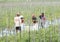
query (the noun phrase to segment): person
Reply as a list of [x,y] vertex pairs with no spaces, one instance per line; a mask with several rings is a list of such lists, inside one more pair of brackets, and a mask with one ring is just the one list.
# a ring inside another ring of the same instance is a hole
[[35,15],[36,14],[32,14],[32,20],[33,24],[37,23],[37,19]]
[[41,13],[41,15],[39,15],[40,21],[41,19],[41,25],[43,29],[45,22],[45,17],[44,13]]
[[20,23],[24,23],[24,19],[23,15],[20,15]]
[[32,30],[38,30],[38,23],[37,18],[34,13],[33,15],[32,13],[32,18],[33,26]]
[[20,14],[18,12],[14,18],[14,20],[16,31],[16,33],[19,29],[21,32],[20,20]]
[[24,30],[24,24],[25,26],[24,22],[24,18],[23,15],[19,15],[21,16],[18,18],[20,18],[20,22],[21,30]]

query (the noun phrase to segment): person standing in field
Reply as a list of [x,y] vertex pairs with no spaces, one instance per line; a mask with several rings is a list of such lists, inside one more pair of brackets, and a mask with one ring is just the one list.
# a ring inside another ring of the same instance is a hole
[[19,29],[21,32],[20,20],[20,14],[18,12],[14,18],[14,20],[16,31],[16,33]]
[[37,19],[35,15],[36,14],[32,14],[32,20],[33,24],[37,23]]
[[45,24],[45,19],[46,21],[44,13],[41,13],[41,15],[39,15],[39,17],[41,21],[41,27],[43,28]]
[[23,30],[24,23],[24,19],[23,15],[22,15],[18,12],[16,15],[16,17],[14,17],[14,21],[16,29],[16,33],[19,29],[20,31]]
[[21,16],[18,18],[20,18],[20,22],[21,30],[25,29],[24,28],[24,19],[23,15],[19,15]]
[[24,19],[23,15],[20,15],[20,24],[24,23]]
[[32,13],[32,18],[33,26],[33,30],[38,30],[38,23],[37,18],[34,13],[33,15]]

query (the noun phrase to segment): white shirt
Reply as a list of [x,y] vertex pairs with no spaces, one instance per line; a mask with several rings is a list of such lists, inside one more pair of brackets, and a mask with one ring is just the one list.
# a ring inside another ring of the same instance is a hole
[[21,24],[21,19],[23,16],[22,15],[18,17],[14,17],[14,20],[15,26],[21,26],[22,22]]
[[18,17],[14,17],[14,20],[15,26],[20,26],[20,18]]

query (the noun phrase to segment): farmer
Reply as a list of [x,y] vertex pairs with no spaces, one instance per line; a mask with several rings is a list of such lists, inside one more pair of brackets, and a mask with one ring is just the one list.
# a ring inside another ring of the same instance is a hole
[[20,23],[24,23],[24,19],[23,15],[20,15]]
[[18,18],[20,18],[20,22],[21,30],[25,29],[24,28],[24,19],[23,15],[19,15],[21,16]]
[[35,15],[36,14],[32,14],[32,20],[33,24],[36,24],[37,23],[37,19]]
[[39,15],[40,21],[41,19],[41,25],[43,29],[45,22],[45,17],[44,13],[41,13],[41,15]]
[[37,18],[34,13],[33,15],[32,13],[32,18],[33,26],[32,30],[38,30],[38,23]]
[[20,14],[18,12],[14,18],[14,20],[16,31],[16,33],[19,29],[21,32],[20,20]]

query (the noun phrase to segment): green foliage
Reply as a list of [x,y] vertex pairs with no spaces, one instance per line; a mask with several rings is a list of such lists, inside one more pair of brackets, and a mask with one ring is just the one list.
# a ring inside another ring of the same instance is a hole
[[[22,13],[21,14],[25,17],[24,20],[25,18],[25,23],[28,23],[28,19],[31,23],[32,22],[31,19],[32,14],[34,13],[38,19],[39,14],[41,14],[41,10],[43,13],[45,10],[45,15],[47,20],[51,20],[55,18],[58,18],[60,16],[59,12],[60,14],[59,10],[60,12],[60,7],[59,9],[60,6],[41,6],[43,5],[39,6],[38,5],[36,6],[31,6],[31,8],[28,4],[28,6],[23,6],[25,7],[21,6],[11,7],[0,7],[0,14],[1,12],[0,17],[0,27],[10,27],[10,28],[14,26],[14,18],[16,14],[18,11]],[[53,7],[55,8],[52,8]]]
[[[21,32],[21,37],[19,33],[15,34],[17,35],[13,35],[6,37],[7,36],[0,38],[0,41],[5,42],[7,40],[9,42],[16,42],[14,41],[21,42],[28,42],[30,40],[30,42],[35,42],[33,41],[37,42],[41,41],[40,42],[42,41],[43,42],[45,41],[46,42],[51,42],[49,41],[54,42],[58,42],[59,35],[59,31],[58,28],[59,30],[58,26],[51,26],[48,28],[41,28],[40,30],[36,31],[30,31],[30,39],[29,37],[29,32],[25,31]],[[6,39],[7,38],[9,39]]]

